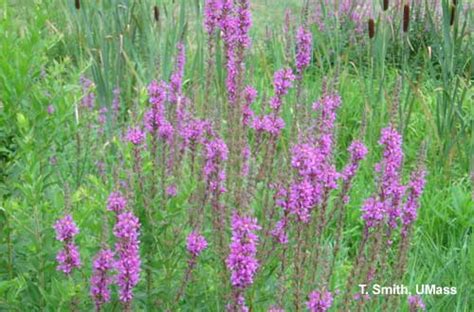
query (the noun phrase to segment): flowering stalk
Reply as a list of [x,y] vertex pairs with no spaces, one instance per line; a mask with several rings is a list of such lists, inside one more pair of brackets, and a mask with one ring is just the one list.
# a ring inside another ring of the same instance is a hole
[[207,141],[204,145],[204,160],[203,175],[206,186],[206,197],[210,199],[213,212],[213,224],[218,242],[218,251],[224,261],[225,253],[224,249],[225,229],[225,225],[227,217],[227,213],[221,199],[222,194],[226,193],[227,191],[225,184],[226,177],[225,162],[227,161],[229,152],[227,146],[223,140],[217,136]]
[[93,274],[91,278],[91,287],[90,292],[95,304],[96,311],[101,311],[102,306],[106,303],[110,301],[110,290],[109,288],[113,281],[112,275],[110,277],[110,273],[114,268],[114,254],[111,250],[107,249],[101,249],[98,253],[94,259],[93,264]]
[[59,251],[56,257],[58,263],[57,270],[64,272],[66,275],[70,275],[73,269],[81,267],[81,262],[79,253],[76,246],[73,241],[73,238],[79,233],[79,229],[74,222],[71,215],[67,215],[57,221],[54,226],[56,233],[56,239],[61,242],[63,242],[63,250]]
[[424,311],[426,310],[426,306],[422,299],[419,295],[415,295],[413,296],[408,296],[409,311],[412,312]]
[[125,311],[131,311],[131,304],[133,297],[133,289],[137,284],[139,280],[141,262],[139,252],[139,233],[140,223],[137,217],[131,212],[123,212],[117,216],[117,222],[114,227],[114,234],[117,240],[115,251],[118,256],[118,259],[116,263],[117,277],[117,284],[119,288],[119,298],[123,305]]
[[[141,146],[144,142],[145,138],[145,134],[143,132],[140,128],[129,128],[126,135],[126,140],[133,145],[133,156],[134,162],[133,167],[133,171],[136,177],[135,181],[138,186],[141,196],[144,196],[145,192],[144,191],[144,183],[142,175],[141,162]],[[144,204],[146,210],[148,205]]]
[[328,311],[331,307],[333,303],[333,297],[331,293],[332,292],[327,291],[323,290],[325,291],[314,291],[309,294],[309,299],[306,304],[309,311],[312,312],[324,312]]
[[259,267],[259,263],[256,257],[257,251],[257,247],[259,240],[255,232],[261,229],[254,218],[239,215],[238,213],[234,212],[231,223],[232,237],[229,256],[227,257],[226,264],[231,273],[231,282],[233,289],[233,301],[229,306],[229,311],[237,312],[244,311],[248,309],[245,304],[244,293],[247,288],[253,283],[254,277]]
[[187,242],[186,247],[190,257],[188,261],[188,266],[181,286],[176,297],[175,301],[178,302],[183,294],[185,288],[191,277],[192,272],[195,266],[197,261],[197,257],[207,248],[208,244],[206,240],[202,235],[197,232],[193,231],[188,236],[186,242]]
[[257,138],[262,136],[264,134],[268,134],[270,138],[270,141],[265,151],[265,156],[259,170],[258,176],[263,177],[265,172],[272,172],[269,169],[272,163],[267,160],[272,160],[276,148],[277,140],[281,133],[281,131],[285,126],[284,120],[279,116],[284,97],[289,91],[293,84],[293,82],[296,78],[290,68],[275,71],[273,84],[274,88],[274,95],[270,100],[269,104],[271,109],[271,113],[261,116],[256,116],[253,121],[252,127],[257,133]]
[[352,181],[360,165],[360,163],[366,156],[368,151],[365,145],[360,141],[356,140],[351,143],[348,149],[350,156],[349,164],[345,167],[342,173],[343,180],[342,189],[337,201],[335,209],[337,216],[337,231],[331,264],[327,274],[326,282],[329,284],[335,265],[340,247],[345,218],[345,206],[349,203],[349,198],[348,194],[351,188]]

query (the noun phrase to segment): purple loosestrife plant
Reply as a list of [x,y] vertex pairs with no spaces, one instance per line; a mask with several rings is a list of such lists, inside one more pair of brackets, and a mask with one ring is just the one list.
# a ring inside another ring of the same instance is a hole
[[81,100],[81,106],[85,108],[88,108],[91,112],[95,107],[95,93],[93,92],[94,88],[94,83],[90,80],[85,77],[86,76],[81,76],[80,79],[81,87],[82,85],[83,96]]
[[55,112],[55,107],[51,104],[47,106],[47,111],[48,115],[53,115]]
[[156,139],[159,138],[170,144],[173,140],[174,129],[171,123],[167,120],[165,104],[168,98],[168,93],[169,87],[166,83],[162,81],[160,83],[153,81],[149,84],[148,89],[149,101],[152,107],[145,113],[144,120],[145,129],[153,136],[153,144],[156,144]]
[[388,223],[391,228],[397,228],[397,220],[400,216],[401,212],[400,205],[403,195],[405,191],[405,187],[401,183],[401,168],[403,161],[402,138],[392,124],[382,130],[379,144],[384,146],[383,156],[382,161],[375,165],[375,171],[380,173],[380,200],[383,204],[388,219]]
[[306,304],[309,311],[312,312],[324,312],[328,311],[331,307],[333,303],[333,297],[331,293],[332,292],[324,291],[314,291],[309,294],[309,296],[308,300]]
[[141,261],[139,251],[139,235],[140,223],[137,217],[131,212],[124,212],[118,215],[117,222],[114,227],[114,234],[117,239],[116,248],[116,254],[118,255],[118,259],[116,263],[117,277],[117,284],[119,288],[119,298],[121,302],[123,302],[126,309],[130,309],[133,296],[133,288],[139,283]]
[[233,289],[233,301],[231,311],[240,311],[246,309],[243,295],[245,290],[253,283],[255,275],[259,267],[259,263],[256,257],[259,239],[255,232],[261,229],[256,219],[246,216],[242,216],[234,212],[231,223],[232,236],[230,246],[230,252],[226,261],[227,267],[231,273],[231,282]]
[[113,277],[111,276],[111,272],[115,267],[114,253],[108,249],[101,249],[98,253],[94,259],[93,264],[93,271],[91,279],[91,287],[90,292],[95,304],[96,310],[100,311],[102,306],[106,303],[110,301],[111,294],[110,291],[110,286],[113,281]]
[[251,106],[255,101],[257,97],[257,90],[251,86],[249,84],[244,90],[244,101],[245,99],[244,106],[242,112],[242,123],[246,128],[250,125],[252,121],[254,116],[254,112],[252,111]]
[[55,222],[54,228],[56,232],[56,239],[64,243],[63,250],[59,251],[56,257],[58,263],[57,270],[62,271],[67,275],[71,274],[72,270],[81,266],[80,255],[75,244],[74,245],[73,239],[79,232],[78,228],[74,222],[71,215],[67,215]]
[[196,231],[192,231],[187,237],[186,242],[186,249],[190,255],[190,259],[188,261],[188,265],[183,281],[176,297],[176,302],[178,302],[182,295],[184,291],[185,287],[189,281],[191,277],[192,272],[195,266],[197,261],[197,257],[209,246],[205,238],[200,233]]
[[63,250],[59,251],[56,257],[58,263],[57,270],[64,272],[67,275],[71,274],[74,268],[79,268],[81,265],[80,255],[76,245],[72,242],[65,242],[64,245]]
[[131,143],[135,146],[139,146],[140,145],[144,142],[145,138],[145,135],[143,131],[139,128],[131,128],[129,129],[128,130],[126,136],[127,141]]
[[204,178],[206,182],[208,191],[214,194],[221,194],[227,191],[225,186],[226,174],[224,167],[224,163],[228,157],[228,150],[227,146],[223,140],[219,138],[214,138],[205,143],[204,150],[205,166],[204,164],[203,172]]
[[119,191],[115,192],[112,192],[109,196],[107,200],[107,210],[115,212],[117,214],[121,213],[126,207],[127,205],[127,199],[122,195],[123,194]]
[[202,173],[205,184],[205,190],[204,202],[210,199],[212,210],[214,234],[217,240],[217,244],[218,252],[224,262],[225,256],[225,221],[227,217],[227,213],[221,199],[222,195],[227,192],[226,185],[226,175],[225,164],[228,158],[229,151],[225,142],[218,136],[212,136],[204,143],[203,150],[204,162],[202,170]]
[[350,156],[350,160],[348,165],[344,169],[342,173],[342,178],[346,181],[350,181],[355,175],[360,165],[360,161],[364,159],[368,152],[367,147],[360,141],[356,140],[351,143],[348,149]]
[[239,46],[240,49],[248,49],[251,44],[251,40],[249,35],[249,31],[252,25],[252,18],[250,8],[250,0],[237,0],[235,6],[236,4],[236,18],[237,22],[236,29],[236,42]]
[[424,168],[420,168],[412,173],[408,186],[408,195],[404,206],[401,213],[402,227],[402,236],[406,236],[410,227],[417,217],[417,212],[419,205],[419,201],[424,189],[425,183],[426,183],[425,178],[426,172]]
[[181,107],[184,103],[182,100],[183,92],[182,94],[184,72],[184,68],[186,60],[185,53],[185,45],[181,41],[177,45],[177,54],[175,62],[175,67],[170,79],[170,102],[178,106],[176,108],[178,115],[183,108]]
[[282,100],[292,86],[293,82],[296,78],[291,69],[287,68],[286,69],[282,69],[274,73],[274,79],[273,83],[275,95],[271,98],[270,103],[271,108],[276,112],[279,111],[282,104]]
[[267,133],[271,134],[275,138],[279,136],[281,131],[285,126],[285,122],[279,115],[281,106],[283,103],[283,98],[289,91],[292,86],[293,81],[296,79],[291,69],[282,69],[274,73],[274,96],[270,100],[270,106],[272,110],[271,114],[259,117],[255,117],[252,125],[255,130],[259,133]]
[[120,111],[120,97],[121,91],[118,87],[113,90],[113,93],[112,108],[113,114],[113,119],[115,123],[117,123],[119,119]]
[[270,307],[267,311],[268,312],[285,312],[285,310],[276,306],[274,306]]
[[209,36],[212,36],[219,24],[222,12],[221,13],[222,7],[222,0],[207,0],[205,1],[204,10],[204,26]]
[[302,74],[309,64],[310,64],[312,52],[312,48],[313,40],[311,32],[307,30],[301,25],[298,29],[296,37],[296,64],[298,79],[302,79]]
[[426,306],[421,297],[422,296],[416,295],[412,295],[408,296],[409,311],[412,312],[424,311],[426,310]]
[[192,257],[197,257],[203,250],[207,248],[208,245],[206,239],[201,235],[197,232],[192,231],[188,236],[186,242],[186,247],[187,251],[191,254]]

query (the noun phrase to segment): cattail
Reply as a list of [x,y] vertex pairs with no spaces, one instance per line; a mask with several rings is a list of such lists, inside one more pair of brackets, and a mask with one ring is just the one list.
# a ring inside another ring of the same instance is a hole
[[369,38],[372,39],[375,35],[375,24],[373,19],[371,17],[368,21],[368,30]]
[[387,11],[389,6],[389,2],[388,0],[384,0],[383,3],[383,10],[386,11]]
[[404,6],[403,17],[403,32],[408,32],[409,25],[410,13],[410,9],[409,4],[405,4]]
[[453,5],[451,7],[450,25],[451,26],[453,26],[455,19],[456,5],[456,1],[453,1]]
[[159,22],[160,16],[160,12],[158,6],[155,5],[154,8],[154,18],[156,22]]
[[75,0],[75,6],[78,11],[80,8],[80,0]]

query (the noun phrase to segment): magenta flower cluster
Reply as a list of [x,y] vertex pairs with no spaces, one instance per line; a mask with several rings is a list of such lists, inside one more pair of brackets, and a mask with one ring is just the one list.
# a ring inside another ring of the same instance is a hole
[[412,295],[408,296],[409,311],[411,312],[424,311],[426,310],[426,306],[421,297],[422,296],[416,295]]
[[350,156],[350,160],[348,165],[343,169],[342,176],[344,180],[351,180],[354,176],[358,169],[361,161],[365,158],[368,152],[367,147],[360,141],[357,140],[352,142],[348,149]]
[[252,127],[258,132],[263,133],[268,133],[275,137],[277,137],[285,126],[285,122],[279,115],[281,106],[283,102],[283,98],[289,91],[293,84],[293,82],[296,78],[293,73],[291,69],[282,69],[274,73],[274,79],[273,83],[274,87],[274,96],[270,100],[270,106],[273,111],[269,114],[261,116],[256,116],[253,121]]
[[424,189],[426,181],[425,180],[426,171],[422,167],[412,173],[408,186],[408,195],[404,207],[403,206],[401,217],[403,226],[402,227],[402,235],[406,235],[407,228],[416,220],[417,216],[417,212],[419,205],[419,201]]
[[309,294],[309,296],[308,300],[306,304],[309,311],[312,312],[324,312],[328,311],[331,307],[333,303],[333,297],[330,291],[314,291]]
[[[168,98],[168,92],[169,86],[163,81],[159,82],[153,81],[149,84],[148,89],[149,101],[151,105],[151,109],[146,112],[144,117],[144,121],[145,129],[153,136],[157,136],[169,143],[172,140],[174,131],[173,127],[166,117],[166,113],[165,104]],[[176,85],[175,88],[179,88]]]
[[99,251],[93,261],[93,274],[91,280],[91,290],[90,288],[91,295],[95,303],[97,311],[101,311],[100,310],[103,304],[110,301],[110,286],[113,281],[113,277],[111,276],[111,272],[115,266],[114,253],[108,249],[104,249]]
[[285,68],[287,69],[282,69],[274,73],[274,83],[273,81],[275,95],[271,98],[270,103],[271,108],[275,111],[279,111],[282,104],[283,96],[287,94],[289,90],[292,86],[293,82],[296,78],[293,72],[290,68]]
[[128,129],[126,136],[127,141],[128,141],[134,145],[136,146],[140,145],[144,142],[145,136],[145,135],[141,129],[137,127],[133,128]]
[[186,246],[187,250],[193,257],[197,257],[203,250],[207,248],[208,244],[205,238],[197,232],[192,231],[189,235],[188,234]]
[[230,247],[230,253],[226,261],[227,266],[231,273],[231,282],[232,286],[240,289],[244,289],[252,284],[255,275],[259,267],[259,263],[256,257],[257,247],[259,240],[255,232],[261,229],[256,219],[245,216],[240,216],[238,213],[234,213],[232,217],[231,224],[232,235]]
[[300,26],[297,31],[296,40],[296,49],[297,47],[296,56],[296,62],[295,60],[298,75],[301,80],[301,74],[310,63],[311,59],[312,49],[313,40],[311,32],[306,29],[302,26]]
[[114,234],[117,239],[116,248],[118,259],[116,263],[117,277],[117,284],[119,288],[119,297],[122,302],[130,302],[133,297],[133,289],[137,284],[139,280],[141,262],[139,252],[139,235],[140,223],[137,217],[131,212],[125,212],[118,215],[117,222],[114,227]]
[[79,233],[79,229],[74,222],[71,215],[67,215],[55,223],[54,228],[56,232],[56,238],[64,244],[62,250],[57,253],[56,259],[58,263],[57,270],[62,271],[67,275],[71,274],[72,270],[81,266],[80,254],[76,246],[73,241],[73,238]]
[[115,192],[112,192],[109,196],[107,202],[107,210],[112,211],[116,213],[120,213],[124,210],[127,205],[127,199],[122,195],[123,194],[119,191]]
[[226,174],[223,162],[227,161],[228,155],[228,149],[226,143],[220,138],[214,138],[205,143],[204,148],[204,156],[205,162],[203,170],[203,174],[208,187],[211,192],[224,193],[227,191],[225,186]]
[[93,91],[94,87],[94,83],[90,80],[84,76],[80,76],[80,82],[82,86],[83,96],[81,100],[81,106],[87,108],[92,111],[94,109],[95,105],[95,94]]
[[381,161],[375,165],[375,171],[380,174],[380,191],[377,198],[370,198],[366,200],[362,208],[364,219],[368,228],[376,226],[386,218],[388,223],[391,228],[396,228],[398,219],[401,215],[401,210],[400,206],[406,187],[401,182],[401,168],[403,160],[402,141],[402,137],[392,125],[381,130],[381,137],[378,143],[384,146],[383,156]]
[[[177,56],[175,62],[175,68],[171,76],[170,81],[170,101],[172,104],[183,105],[177,102],[181,102],[184,72],[185,60],[186,62],[185,53],[185,45],[180,41],[177,45]],[[175,109],[180,110],[180,106]]]
[[204,10],[204,26],[209,36],[210,36],[214,33],[220,22],[221,13],[222,7],[222,0],[207,0],[205,1]]

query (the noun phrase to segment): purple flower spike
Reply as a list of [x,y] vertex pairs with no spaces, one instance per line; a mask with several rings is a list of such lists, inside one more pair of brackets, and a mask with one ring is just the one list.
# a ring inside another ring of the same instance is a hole
[[49,115],[53,115],[55,112],[55,108],[51,103],[49,106],[48,104],[47,111]]
[[79,229],[78,228],[74,222],[71,215],[66,215],[64,218],[60,219],[55,223],[54,228],[56,231],[56,239],[60,241],[68,241],[70,240],[79,233]]
[[275,306],[274,306],[270,308],[266,311],[269,312],[284,312],[286,311],[282,308]]
[[380,173],[381,177],[380,178],[381,189],[380,198],[384,202],[389,225],[394,229],[397,225],[397,219],[400,217],[401,213],[400,203],[405,192],[405,186],[402,185],[401,180],[401,168],[403,161],[402,137],[392,125],[382,129],[379,144],[384,146],[383,158],[381,162],[375,165],[375,170]]
[[204,163],[203,173],[209,189],[213,192],[221,193],[225,193],[227,191],[225,187],[226,173],[223,167],[223,162],[227,161],[228,155],[228,150],[227,146],[223,140],[219,138],[214,138],[216,139],[211,140],[205,144],[204,149],[205,165]]
[[184,68],[186,60],[185,55],[185,45],[180,41],[177,45],[178,54],[177,54],[175,67],[174,71],[171,76],[170,81],[170,102],[174,104],[178,103],[178,102],[182,96],[183,79],[184,73]]
[[132,128],[128,130],[126,135],[126,139],[134,145],[139,146],[137,145],[141,145],[144,142],[145,136],[143,132],[140,128]]
[[216,28],[220,22],[220,19],[222,7],[222,1],[220,0],[206,0],[205,2],[204,13],[204,25],[207,32],[209,36],[213,34],[216,29]]
[[319,292],[321,291],[314,291],[309,294],[309,299],[306,304],[307,304],[307,307],[310,312],[325,312],[329,310],[332,305],[333,301],[333,297],[331,293],[332,292],[325,291]]
[[240,46],[244,48],[248,48],[251,44],[251,40],[249,36],[249,31],[252,25],[252,18],[250,8],[250,0],[238,0],[237,3],[236,16],[237,14],[236,40],[240,45]]
[[367,155],[368,151],[365,145],[360,141],[357,140],[352,142],[348,149],[348,150],[350,154],[350,160],[348,165],[343,171],[342,175],[343,179],[348,180],[352,179],[354,176],[359,167],[360,163],[360,161],[364,159]]
[[140,224],[138,218],[131,212],[125,212],[117,216],[118,220],[114,227],[114,234],[118,241],[116,245],[116,252],[119,257],[118,261],[116,263],[117,277],[117,284],[119,288],[119,299],[123,302],[130,302],[133,298],[133,289],[137,284],[139,280],[141,262],[139,252],[139,239],[138,241]]
[[252,284],[255,275],[259,267],[258,261],[256,258],[257,247],[259,239],[255,232],[261,229],[254,218],[242,216],[236,213],[233,214],[231,223],[232,235],[232,240],[230,246],[230,253],[226,261],[227,266],[231,273],[231,282],[233,287],[241,289],[244,289]]
[[116,213],[119,213],[123,211],[127,205],[127,201],[125,197],[123,196],[121,192],[117,191],[119,192],[112,192],[109,196],[107,202],[107,210],[112,211]]
[[423,311],[427,310],[426,309],[426,306],[422,299],[419,295],[408,296],[408,300],[410,312]]
[[57,254],[56,259],[58,263],[57,270],[62,271],[67,275],[71,274],[71,273],[74,268],[79,268],[81,265],[80,255],[76,245],[72,242],[68,242],[64,244],[64,249]]
[[376,199],[372,197],[367,199],[364,203],[362,207],[362,211],[363,213],[362,217],[364,220],[367,228],[375,227],[379,225],[384,219],[385,208],[384,204],[376,200]]
[[95,106],[95,95],[93,91],[94,87],[94,83],[90,80],[85,77],[86,76],[81,76],[80,78],[80,82],[82,86],[83,96],[81,100],[81,106],[90,109],[88,110],[93,110]]
[[309,64],[311,60],[312,46],[312,34],[302,26],[298,29],[296,38],[297,42],[296,65],[297,71],[299,76]]
[[280,244],[287,244],[288,242],[288,236],[286,232],[286,226],[288,221],[285,217],[277,222],[275,226],[270,233],[275,240]]
[[207,248],[208,244],[206,240],[203,236],[196,232],[192,232],[188,235],[187,239],[187,243],[186,247],[188,251],[192,256],[197,257],[203,250]]
[[113,281],[113,279],[110,275],[111,270],[114,269],[114,253],[110,250],[102,250],[98,253],[94,259],[93,264],[93,274],[91,278],[91,287],[90,292],[96,306],[96,310],[99,312],[103,304],[110,301],[110,290],[109,288]]
[[280,109],[282,102],[282,97],[287,94],[289,90],[292,86],[293,82],[296,78],[293,73],[291,69],[282,69],[274,73],[274,89],[275,95],[270,101],[270,105],[273,110],[277,111]]
[[177,188],[175,184],[173,184],[169,186],[166,189],[166,195],[171,197],[175,197],[177,194]]
[[425,178],[426,172],[424,169],[420,169],[413,172],[408,186],[409,190],[408,197],[405,204],[403,208],[401,217],[403,225],[402,231],[402,235],[406,235],[407,227],[415,221],[417,217],[417,212],[419,205],[419,200],[423,192],[425,185]]

